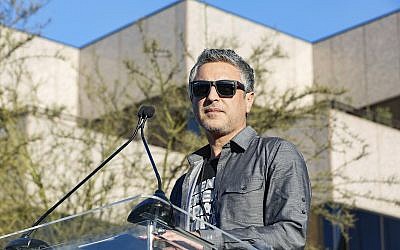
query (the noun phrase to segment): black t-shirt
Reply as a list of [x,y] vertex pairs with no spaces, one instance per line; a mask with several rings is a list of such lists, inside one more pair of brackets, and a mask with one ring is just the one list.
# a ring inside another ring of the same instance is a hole
[[202,169],[199,177],[197,181],[197,185],[204,181],[208,179],[211,179],[216,176],[218,162],[219,158],[215,158],[210,160],[205,160],[203,164],[203,168]]
[[[194,216],[203,220],[215,226],[215,222],[214,203],[214,194],[215,196],[214,188],[214,184],[217,168],[219,158],[215,158],[210,160],[204,160],[203,167],[199,176],[195,189],[191,198],[191,212]],[[192,221],[191,226],[191,230],[193,231],[201,229],[207,229],[206,225],[197,221]]]

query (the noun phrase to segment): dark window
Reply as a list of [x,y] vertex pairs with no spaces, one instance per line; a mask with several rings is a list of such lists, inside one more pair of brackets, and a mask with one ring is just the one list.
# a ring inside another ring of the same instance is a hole
[[377,250],[381,249],[380,223],[380,216],[369,212],[359,211],[354,211],[356,219],[355,226],[349,230],[350,240],[350,249],[359,250],[366,250],[370,249],[373,250]]
[[385,217],[384,220],[384,231],[385,243],[384,241],[385,246],[385,250],[400,249],[400,236],[399,238],[400,232],[400,219],[391,218],[389,217]]
[[323,239],[324,249],[331,250],[340,250],[344,249],[357,250],[395,250],[400,249],[400,219],[387,216],[362,210],[354,210],[353,213],[356,219],[354,227],[348,230],[350,239],[347,249],[344,238],[341,234],[338,226],[334,225],[323,218]]

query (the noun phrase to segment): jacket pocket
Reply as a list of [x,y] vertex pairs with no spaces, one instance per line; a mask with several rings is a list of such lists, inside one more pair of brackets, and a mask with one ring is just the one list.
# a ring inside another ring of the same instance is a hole
[[238,225],[263,225],[263,220],[264,186],[264,178],[244,178],[235,182],[229,183],[224,190],[220,198],[221,219],[234,222]]

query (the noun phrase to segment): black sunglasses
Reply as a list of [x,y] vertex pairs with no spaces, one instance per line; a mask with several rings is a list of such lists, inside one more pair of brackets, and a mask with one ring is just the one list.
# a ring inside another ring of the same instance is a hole
[[211,85],[215,87],[218,94],[221,97],[229,98],[234,96],[237,88],[243,90],[245,90],[245,85],[235,80],[223,80],[211,81],[201,80],[198,80],[190,82],[190,87],[191,97],[202,98],[203,98],[209,95],[211,89]]

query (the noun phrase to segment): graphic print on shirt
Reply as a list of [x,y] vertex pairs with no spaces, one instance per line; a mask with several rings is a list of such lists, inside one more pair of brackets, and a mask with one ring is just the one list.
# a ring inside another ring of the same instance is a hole
[[[214,185],[215,177],[211,177],[213,178],[207,179],[196,185],[195,190],[191,199],[191,214],[196,217],[213,225],[215,225],[214,212],[213,214],[214,190]],[[202,229],[207,229],[207,226],[203,223],[199,221],[195,221],[191,220],[191,231],[194,231]]]

